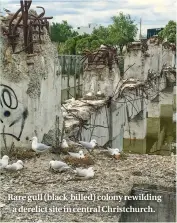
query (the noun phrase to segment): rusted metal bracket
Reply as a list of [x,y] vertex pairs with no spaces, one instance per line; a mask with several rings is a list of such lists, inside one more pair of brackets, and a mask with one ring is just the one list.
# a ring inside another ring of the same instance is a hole
[[[6,29],[6,34],[12,47],[13,52],[15,53],[15,49],[20,33],[18,33],[18,28],[23,28],[23,32],[24,46],[23,50],[18,51],[17,53],[24,51],[29,54],[33,54],[34,49],[33,44],[37,42],[42,43],[41,39],[41,35],[45,33],[42,31],[44,27],[49,31],[49,24],[48,19],[52,19],[54,17],[44,17],[45,13],[45,9],[41,6],[37,6],[36,8],[40,8],[44,11],[38,15],[33,15],[29,10],[32,3],[32,0],[28,0],[28,1],[24,0],[20,0],[20,4],[21,8],[13,15],[9,22],[8,32]],[[38,39],[33,40],[33,38],[34,34],[38,34]]]
[[85,55],[82,58],[83,62],[87,61],[88,66],[93,65],[106,65],[108,66],[110,70],[112,70],[112,66],[115,61],[118,65],[117,49],[116,48],[107,46],[105,49],[99,49],[93,53],[89,51],[85,51]]

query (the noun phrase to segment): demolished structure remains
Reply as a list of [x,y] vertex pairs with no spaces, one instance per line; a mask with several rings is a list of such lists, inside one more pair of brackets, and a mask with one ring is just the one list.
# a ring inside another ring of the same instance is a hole
[[13,14],[9,14],[9,16],[1,20],[4,22],[1,27],[4,36],[5,35],[6,35],[9,41],[9,43],[12,47],[13,53],[18,53],[20,52],[15,52],[15,48],[18,43],[18,38],[20,34],[19,32],[19,28],[23,28],[23,37],[24,49],[21,51],[24,51],[29,54],[33,54],[33,44],[38,42],[41,43],[42,41],[41,36],[44,35],[43,28],[45,27],[49,33],[49,23],[46,19],[51,19],[54,17],[44,17],[45,13],[45,9],[43,7],[37,6],[37,8],[40,8],[44,11],[38,15],[37,14],[37,13],[30,10],[30,5],[31,7],[32,0],[26,1],[21,0],[20,3],[21,7],[17,12]]
[[20,1],[21,7],[16,13],[10,13],[6,16],[0,18],[1,28],[1,59],[0,63],[1,75],[1,127],[0,134],[2,147],[10,148],[15,147],[29,148],[30,146],[29,140],[36,134],[41,142],[45,134],[51,144],[58,146],[60,141],[59,136],[59,128],[62,128],[62,118],[60,114],[61,90],[60,86],[61,80],[60,69],[57,50],[51,42],[48,31],[48,19],[53,17],[44,17],[45,11],[42,7],[43,12],[38,15],[35,11],[30,9],[31,1]]
[[[164,43],[155,36],[147,41],[135,42],[128,45],[124,65],[124,77],[121,76],[118,66],[119,60],[118,60],[116,48],[108,46],[102,46],[96,51],[91,53],[87,51],[82,59],[84,67],[82,90],[83,97],[78,100],[67,100],[62,106],[64,121],[60,114],[61,90],[61,70],[58,62],[56,49],[53,47],[48,34],[48,20],[53,17],[44,17],[45,10],[39,15],[30,9],[30,2],[25,2],[21,1],[21,7],[16,13],[1,19],[2,28],[2,47],[3,57],[1,58],[2,78],[2,101],[1,105],[4,110],[1,116],[1,140],[5,146],[13,144],[15,139],[18,146],[29,146],[28,139],[34,134],[38,135],[38,138],[49,144],[53,144],[58,147],[64,135],[75,138],[75,140],[89,140],[94,137],[100,145],[109,144],[118,147],[122,150],[124,138],[131,139],[144,139],[146,135],[148,105],[164,89],[170,84],[174,85],[176,78],[175,79],[174,69],[175,45]],[[134,120],[135,116],[140,118],[141,128],[135,127]],[[19,125],[19,134],[14,134],[15,129],[11,128],[16,125]],[[20,106],[20,111],[13,115],[12,111],[16,110]],[[142,147],[142,151],[146,153],[146,142]],[[41,128],[41,122],[47,124]],[[57,97],[58,101],[49,99]],[[30,130],[24,126],[31,126]],[[22,25],[28,23],[26,28]],[[15,97],[17,102],[12,102]],[[5,110],[6,105],[10,110]],[[8,96],[10,101],[6,102]],[[48,94],[46,89],[50,89]]]
[[169,47],[164,47],[167,43],[162,43],[157,37],[153,37],[146,42],[134,42],[128,47],[125,59],[125,69],[124,76],[121,78],[117,64],[117,60],[114,48],[106,47],[93,53],[87,52],[85,57],[86,60],[83,78],[83,98],[75,101],[68,100],[68,103],[63,105],[65,114],[65,122],[66,132],[77,139],[89,140],[92,138],[96,138],[100,145],[104,145],[109,142],[110,145],[123,149],[123,143],[124,139],[128,139],[131,147],[132,141],[136,139],[142,140],[141,153],[147,153],[147,147],[145,138],[147,131],[147,117],[149,106],[152,100],[159,96],[161,91],[169,87],[174,88],[176,78],[174,73],[175,71],[173,62],[175,55],[175,46],[170,44]]
[[[52,17],[44,17],[45,9],[40,15],[30,9],[31,1],[20,1],[22,7],[15,13],[0,17],[1,33],[0,45],[2,54],[0,62],[1,75],[0,92],[0,133],[1,155],[10,154],[10,163],[19,158],[24,161],[25,169],[10,174],[7,169],[1,169],[0,206],[0,220],[26,222],[82,222],[114,222],[129,221],[150,222],[155,220],[161,222],[175,222],[175,173],[176,158],[174,149],[176,138],[170,133],[174,130],[176,137],[176,130],[172,122],[172,115],[176,113],[176,94],[175,45],[161,42],[157,37],[153,37],[147,41],[129,43],[125,57],[124,76],[120,75],[118,58],[116,48],[102,45],[96,52],[86,52],[82,59],[84,71],[82,89],[82,97],[69,99],[61,103],[62,60],[56,49],[51,42],[48,31],[48,20]],[[94,138],[99,145],[91,155],[82,147],[85,156],[82,160],[70,157],[68,152],[75,152],[79,151],[78,141],[89,141]],[[53,151],[42,155],[37,159],[34,150],[30,155],[31,142],[28,140],[37,135],[38,141],[53,147]],[[88,180],[74,178],[73,168],[93,166],[96,171],[95,177]],[[63,173],[55,173],[48,167],[51,160],[66,162],[72,168]],[[156,210],[149,213],[126,212],[122,213],[119,208],[125,210],[129,204],[136,208],[148,205],[153,207],[147,210]],[[160,199],[141,199],[127,203],[125,197],[136,195],[140,197],[144,194],[148,197],[150,193]],[[118,157],[105,154],[107,146],[120,149]],[[169,141],[171,144],[167,156],[149,155],[166,148]],[[62,148],[61,143],[63,139],[67,139],[68,143],[77,143],[76,147]],[[80,197],[88,197],[92,195],[104,199],[76,199]],[[65,195],[74,199],[57,199]],[[14,199],[22,196],[28,199]],[[50,199],[37,199],[44,196]],[[140,155],[130,153],[149,153]],[[135,145],[139,141],[139,148]],[[9,152],[14,149],[14,154]],[[166,128],[169,134],[165,134]],[[162,120],[158,117],[162,115]],[[116,197],[120,199],[111,199]]]

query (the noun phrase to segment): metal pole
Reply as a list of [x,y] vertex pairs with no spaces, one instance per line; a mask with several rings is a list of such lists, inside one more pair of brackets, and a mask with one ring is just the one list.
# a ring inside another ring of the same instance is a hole
[[113,128],[112,113],[112,101],[110,102],[109,111],[109,144],[112,149],[112,144],[113,132],[112,134],[113,130],[112,132]]
[[[70,61],[68,56],[68,70],[67,70],[67,99],[69,99],[69,96],[71,96],[69,95],[69,91],[70,91],[69,78],[70,78]],[[65,59],[67,59],[65,58]],[[65,56],[64,56],[65,57]],[[66,64],[67,64],[67,63]]]
[[72,66],[73,60],[72,56],[69,56],[70,60],[70,61],[69,65],[70,63],[69,70],[68,83],[69,90],[68,91],[68,99],[69,99],[72,93],[72,92],[69,91],[71,90],[69,81],[70,77],[72,74]]
[[142,19],[140,17],[140,34],[139,38],[141,41],[141,29]]
[[28,43],[28,22],[27,24],[28,18],[28,3],[26,1],[22,2],[24,1],[20,1],[21,5],[22,12],[23,22],[24,39],[24,45],[26,49],[25,50],[27,53],[28,51],[28,47],[27,49]]
[[78,58],[77,62],[79,61],[78,65],[77,63],[78,68],[77,70],[78,74],[78,94],[80,98],[81,96],[81,90],[80,83],[80,79],[81,75],[80,77],[81,73],[81,67],[80,58],[81,57],[77,56],[77,60]]
[[73,58],[75,58],[74,61],[74,97],[76,100],[76,56]]

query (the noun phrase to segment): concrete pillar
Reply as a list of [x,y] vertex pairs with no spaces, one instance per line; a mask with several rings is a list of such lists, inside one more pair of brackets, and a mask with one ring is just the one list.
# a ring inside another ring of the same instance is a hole
[[[59,70],[59,65],[58,54],[56,49],[51,42],[46,30],[44,36],[45,42],[42,44],[34,43],[34,52],[36,49],[39,53],[29,54],[22,52],[14,55],[11,48],[8,44],[7,39],[3,41],[2,46],[3,58],[1,57],[0,99],[1,105],[0,117],[1,121],[0,132],[1,147],[10,146],[14,143],[16,147],[22,147],[26,148],[31,146],[29,139],[34,136],[37,136],[40,142],[44,139],[45,143],[55,144],[55,126],[56,116],[60,116],[60,127],[62,124],[62,119],[60,111],[61,95],[61,76]],[[19,39],[19,43],[16,48],[16,52],[22,48],[20,36]]]

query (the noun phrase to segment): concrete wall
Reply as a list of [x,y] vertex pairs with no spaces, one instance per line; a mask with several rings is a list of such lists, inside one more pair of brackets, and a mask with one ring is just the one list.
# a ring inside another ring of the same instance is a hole
[[[130,91],[132,92],[128,92],[128,96],[132,96],[132,101],[125,103],[123,99],[119,99],[113,104],[112,109],[112,147],[116,148],[117,146],[120,150],[124,149],[125,151],[130,150],[133,152],[146,153],[146,135],[149,134],[157,136],[159,132],[160,128],[160,120],[158,116],[157,119],[157,123],[154,128],[155,119],[153,116],[153,107],[151,112],[153,117],[152,122],[152,127],[149,119],[147,123],[146,115],[148,110],[148,101],[144,99],[142,100],[140,96],[142,91],[136,96],[135,91]],[[83,140],[90,141],[90,139],[96,139],[99,145],[103,146],[109,141],[110,127],[110,110],[105,106],[101,108],[96,112],[92,113],[90,118],[87,123],[92,125],[91,126],[95,126],[95,128],[86,129],[82,128],[82,132],[81,135]],[[127,114],[129,114],[130,121],[128,122]],[[157,116],[160,114],[160,109],[158,113],[157,111]],[[126,112],[128,107],[128,113]],[[134,100],[134,103],[131,102]]]
[[160,92],[160,99],[161,99],[159,103],[160,105],[160,116],[163,117],[171,117],[172,119],[173,109],[173,93],[171,92]]
[[[139,42],[134,43],[128,48],[128,52],[125,57],[124,70],[128,70],[127,71],[124,78],[132,78],[142,80],[142,81],[147,79],[150,70],[152,74],[152,79],[154,76],[159,77],[152,82],[153,87],[148,89],[148,96],[149,100],[145,102],[143,110],[143,120],[137,116],[135,120],[133,119],[129,122],[125,129],[124,134],[124,150],[137,152],[144,153],[152,147],[154,140],[158,140],[157,139],[161,131],[160,128],[160,116],[165,116],[164,112],[172,117],[171,113],[172,113],[171,104],[172,106],[172,92],[161,92],[166,88],[168,83],[167,78],[167,74],[170,81],[174,82],[173,71],[168,67],[172,66],[175,54],[171,47],[169,47],[167,43],[166,45],[160,43],[158,39],[152,38],[146,42],[148,47],[145,51],[141,50],[143,45]],[[167,67],[161,73],[163,66]],[[171,106],[165,106],[162,110],[163,104],[169,105]],[[158,146],[158,149],[161,145],[161,142]]]
[[130,52],[126,54],[124,61],[124,71],[126,71],[125,74],[125,79],[128,78],[134,78],[136,77],[137,79],[144,80],[142,76],[142,71],[141,66],[142,68],[142,63],[141,59],[142,53],[140,49],[138,47],[135,51],[135,49],[130,51]]
[[110,126],[110,109],[105,106],[101,107],[98,111],[91,114],[91,118],[89,119],[87,123],[92,125],[89,126],[91,127],[95,126],[95,128],[91,128],[87,130],[83,128],[81,133],[82,139],[86,141],[90,141],[90,139],[96,139],[99,145],[103,146],[104,145],[109,141],[110,128],[112,128],[112,147],[117,148],[121,150],[123,149],[123,139],[125,130],[128,124],[127,121],[128,120],[127,116],[127,112],[126,108],[128,108],[129,117],[132,119],[141,111],[141,100],[139,96],[134,96],[134,98],[136,102],[135,104],[129,103],[131,102],[123,103],[125,102],[121,100],[123,99],[118,99],[112,106],[112,122]]
[[176,52],[173,52],[172,67],[175,67],[176,69]]
[[[152,97],[149,97],[149,101],[141,98],[142,93],[140,89],[138,89],[139,94],[137,96],[135,90],[127,91],[126,93],[128,101],[125,103],[124,99],[119,98],[113,102],[112,107],[112,112],[110,115],[110,109],[106,105],[102,105],[99,109],[95,107],[95,109],[88,106],[87,103],[99,104],[100,102],[99,100],[88,100],[84,102],[81,106],[80,101],[74,102],[72,108],[74,113],[74,110],[78,116],[84,117],[85,116],[84,120],[87,120],[86,130],[85,128],[81,128],[81,137],[78,137],[79,127],[79,123],[78,119],[68,118],[66,126],[73,126],[73,130],[69,129],[69,136],[74,136],[80,140],[89,141],[92,139],[96,139],[99,145],[102,146],[108,143],[112,138],[112,147],[122,150],[130,152],[141,153],[145,153],[150,150],[155,142],[156,142],[161,130],[160,127],[161,126],[159,117],[162,112],[160,109],[159,102],[150,102],[157,96],[158,92],[153,89],[150,89],[153,93]],[[90,113],[91,117],[83,115],[75,110],[80,111],[84,111],[88,114]],[[159,80],[159,82],[163,82],[163,75]],[[101,104],[105,104],[104,100],[101,100]],[[162,139],[160,144],[160,146],[163,140],[163,137],[159,137]],[[165,87],[164,82],[161,86]],[[162,100],[162,105],[166,100],[165,98],[163,103]],[[112,113],[112,121],[110,119]],[[128,115],[130,120],[128,123]]]
[[156,141],[150,150],[150,153],[152,153],[156,151],[159,151],[163,143],[165,135],[165,128],[164,128],[159,132],[157,141]]
[[176,119],[177,116],[176,109],[176,85],[173,90],[173,122],[176,122],[177,117]]
[[[164,144],[164,138],[170,138],[174,140],[174,129],[175,123],[174,126],[172,122],[173,110],[172,103],[173,99],[172,88],[171,91],[166,91],[170,89],[166,88],[168,89],[164,89],[164,91],[160,92],[159,95],[158,101],[151,101],[148,105],[147,112],[148,110],[148,118],[146,119],[147,125],[147,134],[146,139],[147,143],[147,151],[154,153],[161,149],[160,148],[164,147],[163,142]],[[169,148],[167,146],[166,151],[160,151],[160,153],[165,152],[167,156],[168,151]]]
[[[44,135],[50,133],[50,138],[52,137],[50,143],[54,143],[55,139],[55,127],[56,115],[60,116],[61,91],[61,76],[59,70],[59,62],[56,49],[55,49],[50,40],[46,30],[44,30],[45,34],[43,37],[43,44],[34,43],[34,50],[40,50],[38,54],[29,55],[24,52],[17,54],[13,54],[11,47],[7,43],[7,39],[3,39],[2,49],[3,55],[1,58],[1,80],[0,84],[1,98],[1,110],[0,114],[1,122],[0,130],[1,136],[1,147],[5,147],[5,141],[8,147],[14,142],[16,147],[31,147],[30,138],[36,135],[39,139],[39,141],[42,141]],[[16,52],[22,48],[22,36],[20,36],[19,43],[16,48]],[[62,118],[60,117],[60,122],[59,126],[61,126]]]
[[[61,82],[62,80],[61,89],[63,90],[67,89],[67,79],[68,81],[67,75],[62,75],[62,79]],[[69,81],[69,85],[72,89],[74,86],[74,76],[70,76]],[[76,85],[77,87],[79,83],[79,79],[77,77],[76,81]],[[80,78],[80,82],[82,82],[82,75]]]
[[61,102],[65,102],[64,101],[72,97],[73,96],[74,98],[75,93],[75,89],[76,87],[76,97],[77,95],[76,99],[79,95],[79,97],[82,97],[82,76],[80,76],[80,80],[78,79],[76,79],[76,86],[75,88],[74,85],[74,77],[72,76],[70,77],[69,82],[69,98],[68,97],[68,87],[67,89],[68,80],[67,76],[62,76],[62,83],[61,98]]
[[[175,53],[171,48],[166,48],[160,43],[152,42],[148,39],[147,44],[148,48],[144,53],[141,48],[142,44],[138,42],[133,43],[133,47],[130,48],[128,53],[126,54],[124,64],[124,70],[127,70],[125,74],[125,78],[133,78],[141,80],[146,80],[148,75],[148,71],[152,71],[159,75],[162,69],[163,64],[164,65],[169,66],[173,66]],[[129,66],[134,65],[131,67]]]
[[159,102],[150,102],[152,103],[148,103],[147,112],[148,110],[148,117],[154,117],[155,119],[155,117],[159,118],[160,116],[160,106]]
[[[126,58],[125,71],[131,64],[135,63],[135,65],[131,67],[128,73],[124,78],[138,78],[143,81],[147,79],[148,72],[150,69],[157,79],[151,83],[154,85],[148,89],[148,99],[142,99],[142,94],[141,89],[138,90],[138,94],[133,90],[126,90],[126,104],[123,97],[123,99],[117,98],[112,107],[112,124],[110,124],[110,109],[104,107],[99,109],[99,112],[91,113],[91,118],[88,122],[92,126],[99,125],[103,127],[96,126],[95,128],[86,129],[82,129],[82,139],[88,141],[93,137],[97,140],[99,145],[105,145],[112,137],[112,146],[117,147],[121,150],[130,150],[133,152],[146,153],[147,147],[146,136],[148,135],[157,137],[160,130],[160,122],[159,118],[160,114],[160,109],[159,104],[151,100],[154,100],[160,94],[159,98],[161,98],[161,93],[158,93],[166,88],[167,83],[165,71],[161,73],[163,62],[162,45],[156,45],[149,42],[148,55],[142,57],[142,52],[137,48],[131,51]],[[111,94],[114,89],[113,85],[109,81],[109,71],[107,67],[100,69],[93,69],[84,72],[84,83],[83,87],[86,93],[90,91],[95,92],[98,90],[99,83],[102,88],[102,93],[105,91],[107,96]],[[119,71],[116,75],[116,70],[114,75],[118,78],[114,82],[114,87],[119,82]],[[110,125],[112,125],[112,135],[110,138]],[[146,118],[147,115],[153,119],[151,124],[151,120]],[[109,90],[107,91],[106,85],[108,82]],[[153,123],[157,123],[155,128]],[[129,115],[129,123],[128,120],[127,115]],[[126,112],[128,107],[128,113]],[[170,58],[168,63],[170,63]]]
[[93,32],[94,28],[99,28],[100,25],[98,24],[94,24],[90,23],[92,24],[88,24],[88,26],[83,26],[77,27],[77,33],[78,31],[79,35],[83,35],[84,33],[91,34]]
[[[81,60],[82,56],[78,55],[59,55],[59,61],[61,66],[61,70],[62,82],[61,84],[62,88],[61,97],[61,101],[63,102],[68,99],[72,97],[73,97],[77,98],[82,96],[82,85],[83,69],[83,65]],[[76,84],[76,89],[75,87]],[[69,89],[69,93],[68,91]]]
[[83,95],[87,94],[89,92],[93,92],[91,93],[95,94],[99,91],[100,91],[106,95],[104,96],[108,96],[112,95],[112,93],[117,86],[118,81],[119,83],[120,77],[120,72],[118,66],[114,63],[112,70],[111,72],[108,67],[104,65],[96,65],[98,66],[92,65],[91,64],[89,70],[85,70],[84,72],[83,79]]
[[[91,118],[89,119],[87,123],[91,125],[87,127],[90,128],[87,130],[83,128],[82,129],[82,134],[81,132],[82,140],[89,141],[91,140],[89,139],[96,139],[99,145],[103,145],[107,143],[109,140],[109,108],[108,110],[106,106],[101,107],[98,111],[91,114]],[[102,127],[97,127],[97,126],[101,126]],[[92,127],[96,126],[95,127],[95,128]]]

